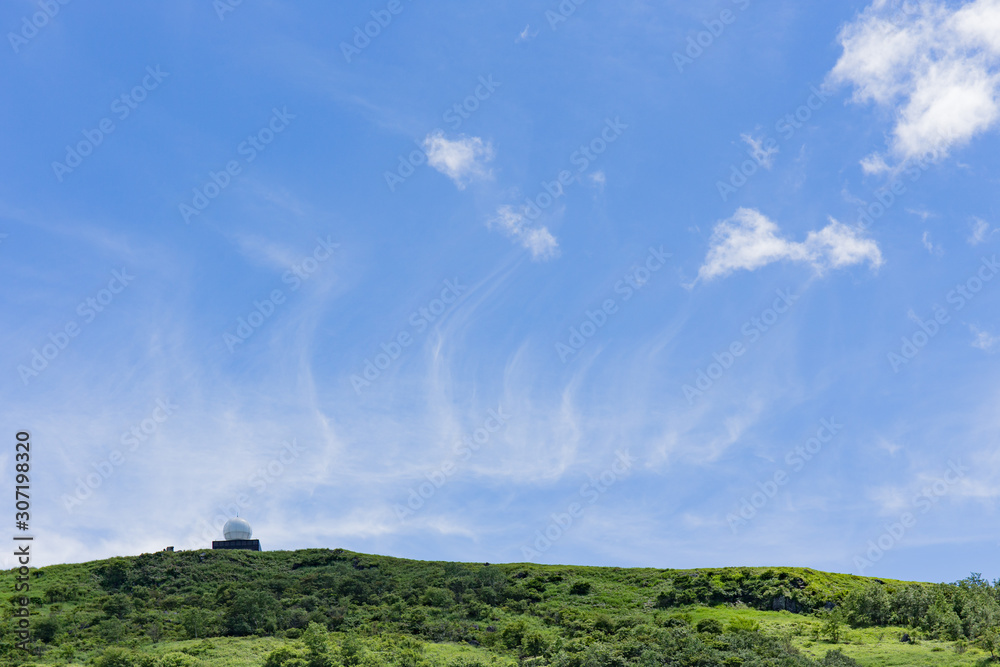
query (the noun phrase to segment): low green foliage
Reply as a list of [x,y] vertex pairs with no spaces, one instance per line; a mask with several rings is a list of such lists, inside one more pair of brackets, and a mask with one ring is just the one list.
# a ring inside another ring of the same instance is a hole
[[[36,655],[17,651],[9,632],[0,637],[0,663],[108,667],[373,667],[383,665],[414,667],[546,667],[670,667],[683,665],[868,666],[974,665],[1000,654],[1000,588],[975,575],[954,584],[920,584],[825,573],[802,568],[742,568],[687,570],[591,568],[527,564],[489,565],[411,561],[314,548],[295,552],[168,552],[45,568],[32,572],[31,606]],[[8,608],[3,622],[12,623]]]

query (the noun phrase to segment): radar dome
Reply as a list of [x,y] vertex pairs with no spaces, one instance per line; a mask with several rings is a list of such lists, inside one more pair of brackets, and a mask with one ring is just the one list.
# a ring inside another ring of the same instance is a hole
[[227,521],[223,529],[225,540],[247,540],[251,538],[252,534],[252,529],[249,523],[243,519],[237,517]]

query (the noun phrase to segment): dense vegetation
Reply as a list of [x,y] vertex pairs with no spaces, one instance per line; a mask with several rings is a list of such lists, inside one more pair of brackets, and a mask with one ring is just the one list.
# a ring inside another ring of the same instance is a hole
[[[16,649],[11,629],[14,598],[4,608],[1,664],[93,664],[99,667],[192,667],[200,665],[263,665],[270,667],[509,665],[576,667],[676,666],[952,665],[986,663],[1000,651],[1000,586],[975,575],[954,584],[921,584],[870,579],[791,568],[740,568],[704,570],[593,568],[523,564],[500,565],[423,562],[316,549],[293,552],[196,551],[152,554],[76,565],[51,566],[33,572],[31,582],[32,627],[36,639],[32,656]],[[6,573],[8,591],[13,591],[13,573]]]

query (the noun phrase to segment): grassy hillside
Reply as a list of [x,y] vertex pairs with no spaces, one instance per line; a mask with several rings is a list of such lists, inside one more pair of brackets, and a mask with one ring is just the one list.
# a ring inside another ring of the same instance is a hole
[[413,561],[334,550],[313,549],[291,552],[195,551],[154,554],[38,569],[32,573],[30,596],[35,652],[31,656],[15,648],[13,572],[4,573],[11,604],[4,606],[0,665],[30,664],[165,667],[244,665],[303,667],[376,665],[429,666],[521,665],[570,667],[706,665],[973,665],[989,663],[1000,619],[1000,588],[975,576],[952,585],[879,580],[795,568],[746,568],[683,570],[602,568],[519,564],[500,565]]

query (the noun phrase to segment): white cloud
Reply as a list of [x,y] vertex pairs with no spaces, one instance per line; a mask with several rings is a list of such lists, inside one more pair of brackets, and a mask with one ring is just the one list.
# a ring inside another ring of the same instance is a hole
[[979,218],[973,218],[972,231],[968,239],[968,243],[971,245],[977,245],[986,241],[996,230],[991,231],[991,227],[986,221]]
[[763,167],[766,169],[770,169],[773,163],[774,157],[779,151],[778,146],[773,146],[767,149],[763,148],[763,139],[755,139],[751,136],[747,134],[742,134],[741,139],[751,148],[751,157]]
[[559,255],[558,242],[545,226],[532,227],[523,211],[518,211],[508,205],[500,207],[497,212],[497,217],[489,221],[487,225],[498,227],[511,238],[515,240],[531,252],[532,258],[536,260],[542,260],[554,258]]
[[446,138],[442,131],[438,130],[425,138],[423,145],[428,157],[428,164],[432,167],[453,180],[459,189],[464,189],[468,181],[478,178],[488,178],[492,175],[484,166],[495,157],[492,145],[478,137],[462,137],[453,141]]
[[972,346],[987,352],[992,352],[1000,343],[1000,336],[995,336],[981,329],[974,325],[969,325],[970,330],[975,336]]
[[707,257],[699,272],[699,278],[708,279],[727,275],[737,270],[754,270],[778,261],[808,262],[818,271],[828,268],[838,268],[867,261],[874,268],[880,267],[883,261],[879,248],[873,240],[862,238],[861,232],[831,219],[829,225],[818,231],[809,232],[805,241],[798,243],[780,237],[778,226],[755,209],[740,208],[730,219],[718,223],[714,228]]
[[936,255],[940,255],[943,254],[943,248],[939,245],[935,245],[930,239],[930,231],[924,231],[922,237],[922,243],[929,253]]
[[597,171],[592,174],[588,177],[591,181],[598,189],[603,190],[606,183],[606,174],[602,171]]
[[889,171],[890,169],[883,156],[877,153],[875,153],[862,159],[860,162],[863,172],[867,175],[875,175]]
[[[889,152],[899,162],[927,156],[935,159],[945,156],[952,147],[961,146],[1000,122],[1000,0],[975,0],[957,8],[929,0],[919,3],[905,0],[901,12],[898,5],[887,0],[876,1],[841,31],[839,37],[844,53],[830,74],[831,82],[853,84],[855,102],[872,102],[893,112],[896,122],[890,137]],[[874,154],[861,161],[865,173],[879,173],[889,168],[883,156]]]
[[537,29],[534,33],[531,33],[530,28],[530,24],[528,24],[519,34],[518,38],[514,41],[517,43],[524,42],[534,38],[538,33]]

